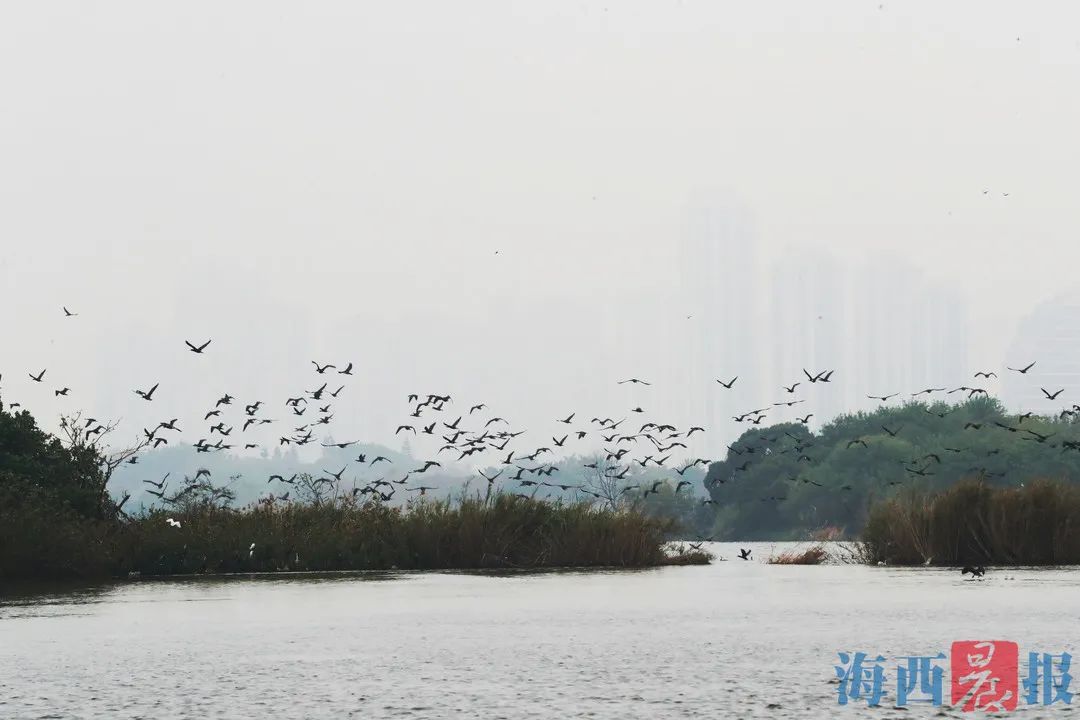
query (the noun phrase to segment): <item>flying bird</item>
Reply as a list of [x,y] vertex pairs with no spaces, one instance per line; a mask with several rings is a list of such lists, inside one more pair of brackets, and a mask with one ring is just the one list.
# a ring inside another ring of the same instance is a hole
[[185,343],[192,353],[201,354],[211,342],[211,340],[207,340],[206,342],[199,346],[194,345],[189,341],[185,339]]
[[1022,368],[1018,368],[1008,367],[1007,369],[1017,372],[1021,374],[1025,374],[1037,363],[1034,361],[1026,366]]
[[731,389],[738,378],[738,376],[734,376],[729,382],[725,382],[719,379],[715,381],[720,384],[727,389]]
[[133,392],[138,395],[143,399],[147,401],[152,401],[152,397],[159,385],[159,383],[157,383],[147,391],[144,391],[137,389]]

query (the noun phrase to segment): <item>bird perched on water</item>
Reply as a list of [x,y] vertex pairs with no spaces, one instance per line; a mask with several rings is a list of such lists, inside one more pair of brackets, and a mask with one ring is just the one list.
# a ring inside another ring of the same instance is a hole
[[972,574],[973,578],[977,578],[982,577],[985,573],[985,567],[981,566],[967,566],[963,567],[961,572],[962,576],[968,574],[968,573]]

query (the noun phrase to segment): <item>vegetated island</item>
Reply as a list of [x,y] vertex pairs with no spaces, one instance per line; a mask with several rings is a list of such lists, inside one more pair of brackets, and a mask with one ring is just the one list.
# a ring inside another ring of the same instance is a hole
[[70,433],[81,440],[69,443],[40,429],[29,411],[9,413],[0,406],[0,583],[17,580],[78,579],[177,574],[296,571],[472,569],[529,569],[583,567],[640,567],[709,562],[710,554],[698,551],[672,553],[664,547],[674,522],[649,516],[632,507],[613,509],[580,502],[546,501],[502,491],[466,494],[452,500],[434,500],[420,496],[403,506],[386,504],[377,493],[349,493],[327,497],[316,490],[287,501],[271,501],[234,509],[232,492],[204,477],[186,478],[182,494],[167,505],[130,514],[124,510],[127,498],[114,499],[108,489],[110,475],[123,460],[123,455],[108,455],[81,433]]

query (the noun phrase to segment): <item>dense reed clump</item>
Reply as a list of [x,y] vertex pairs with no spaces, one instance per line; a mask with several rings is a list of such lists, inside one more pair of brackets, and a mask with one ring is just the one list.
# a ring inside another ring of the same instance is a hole
[[1048,565],[1080,563],[1080,486],[1059,481],[1039,480],[1016,487],[991,486],[980,480],[968,479],[942,491],[931,494],[907,493],[879,503],[871,508],[863,535],[866,562],[901,565]]
[[[499,493],[488,498],[464,497],[457,500],[417,500],[402,508],[377,502],[357,503],[345,498],[316,504],[272,503],[236,510],[212,504],[194,504],[169,511],[155,510],[131,521],[116,537],[114,573],[162,574],[347,570],[525,568],[618,566],[623,567],[655,566],[672,562],[662,549],[668,525],[630,509],[614,511],[581,504],[551,503]],[[167,522],[168,517],[180,523],[179,528]]]
[[780,565],[818,565],[823,563],[830,557],[824,545],[819,543],[806,548],[793,548],[771,556],[766,560],[767,564]]

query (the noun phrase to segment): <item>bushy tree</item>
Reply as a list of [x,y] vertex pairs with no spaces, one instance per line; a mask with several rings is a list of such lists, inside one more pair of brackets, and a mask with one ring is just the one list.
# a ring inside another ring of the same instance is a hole
[[798,538],[825,527],[839,527],[851,536],[862,531],[870,504],[906,489],[935,490],[949,487],[966,478],[979,478],[992,485],[1017,486],[1037,478],[1080,480],[1080,427],[1068,413],[1061,417],[1013,416],[995,399],[979,397],[957,404],[915,402],[837,417],[814,434],[798,423],[750,429],[731,445],[725,459],[711,465],[704,484],[718,508],[713,531],[718,537],[732,539]]

